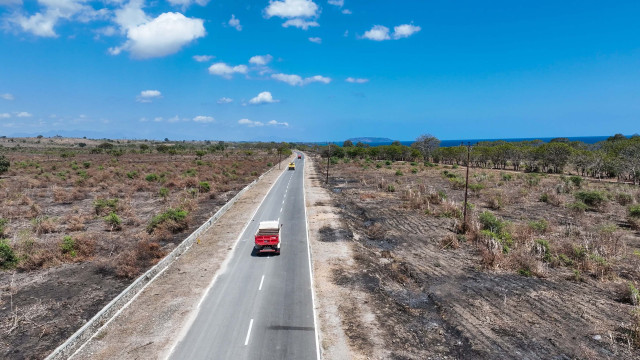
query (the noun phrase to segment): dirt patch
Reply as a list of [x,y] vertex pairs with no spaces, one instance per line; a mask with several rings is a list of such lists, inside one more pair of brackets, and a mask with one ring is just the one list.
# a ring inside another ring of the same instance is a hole
[[[633,306],[629,300],[629,286],[638,280],[639,265],[637,253],[640,237],[625,225],[626,207],[615,200],[618,193],[634,195],[637,189],[615,184],[589,184],[580,189],[572,188],[563,178],[518,174],[508,178],[499,172],[472,170],[471,177],[474,188],[470,193],[470,231],[466,236],[460,234],[464,187],[458,185],[463,170],[397,162],[387,165],[363,160],[332,165],[330,185],[321,185],[331,200],[321,199],[322,204],[333,204],[339,216],[332,228],[318,228],[319,243],[328,246],[350,243],[351,251],[341,263],[333,267],[330,279],[338,294],[360,294],[359,304],[346,302],[337,308],[350,349],[358,355],[375,358],[415,359],[474,358],[486,359],[537,358],[635,359],[640,353],[634,342]],[[571,207],[579,191],[599,191],[606,194],[605,205],[582,212]],[[371,310],[377,333],[360,324],[362,306]],[[495,215],[495,228],[484,233],[485,210]],[[323,162],[316,162],[317,172],[323,172]],[[352,233],[354,237],[338,235]]]

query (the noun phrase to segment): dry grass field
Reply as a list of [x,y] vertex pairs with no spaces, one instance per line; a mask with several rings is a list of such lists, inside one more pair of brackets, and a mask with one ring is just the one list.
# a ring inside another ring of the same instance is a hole
[[[57,139],[52,148],[47,145],[48,140],[30,139],[18,149],[3,152],[11,164],[9,170],[0,176],[0,245],[0,357],[14,359],[41,359],[68,337],[140,274],[158,261],[237,192],[264,172],[278,157],[265,151],[232,149],[201,153],[185,150],[172,154],[127,149],[97,153],[87,150],[100,143],[85,141],[87,149],[78,149],[78,140]],[[17,145],[3,138],[5,147]]]
[[[355,266],[343,265],[334,271],[333,282],[345,288],[368,293],[382,339],[373,339],[361,322],[367,316],[358,313],[358,305],[345,300],[341,308],[343,325],[352,345],[366,355],[373,344],[382,342],[390,357],[398,359],[451,358],[478,358],[633,359],[639,357],[640,313],[640,232],[640,191],[637,186],[605,182],[595,182],[576,177],[477,169],[471,169],[468,214],[468,231],[462,232],[462,218],[465,168],[421,163],[339,160],[331,166],[329,187],[344,224],[340,230],[328,227],[320,231],[321,242],[347,241],[353,243]],[[316,162],[318,173],[325,174],[325,160]]]

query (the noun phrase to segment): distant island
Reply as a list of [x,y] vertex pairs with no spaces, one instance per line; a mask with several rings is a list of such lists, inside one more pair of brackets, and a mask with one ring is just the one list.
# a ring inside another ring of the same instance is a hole
[[353,138],[347,139],[350,141],[354,143],[354,144],[359,142],[364,143],[370,144],[373,143],[392,143],[393,141],[394,140],[388,138],[370,137],[359,137],[357,138]]

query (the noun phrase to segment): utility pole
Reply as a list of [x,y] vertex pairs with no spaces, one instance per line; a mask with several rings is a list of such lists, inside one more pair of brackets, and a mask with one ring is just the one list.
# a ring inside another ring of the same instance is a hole
[[[466,173],[465,192],[464,197],[463,218],[463,232],[465,232],[466,234],[467,228],[467,208],[468,186],[469,178],[470,156],[470,148],[471,146],[469,141],[467,145],[468,150],[467,155]],[[463,143],[460,145],[464,145]]]
[[278,168],[280,171],[281,163],[281,149],[279,148],[277,149],[278,155]]
[[326,180],[326,184],[328,184],[329,178],[329,174],[330,158],[331,148],[329,142],[327,142],[328,146],[328,158],[327,167]]

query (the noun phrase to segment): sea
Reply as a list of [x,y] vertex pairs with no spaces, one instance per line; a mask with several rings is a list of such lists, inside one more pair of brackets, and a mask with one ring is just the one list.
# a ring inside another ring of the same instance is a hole
[[[502,140],[508,142],[518,142],[525,141],[540,140],[546,143],[557,137],[544,137],[542,138],[505,138],[483,139],[471,139],[449,140],[441,140],[440,147],[446,147],[457,146],[462,144],[466,145],[468,144],[473,145],[482,142],[488,141],[489,142]],[[579,141],[588,144],[594,144],[608,139],[611,136],[586,136],[582,137],[565,137],[572,141]],[[386,142],[371,142],[367,144],[371,146],[390,145],[392,141]],[[399,141],[404,145],[409,146],[416,141],[412,140],[410,141]],[[342,142],[333,142],[337,145],[342,145]],[[327,144],[326,143],[317,143],[320,144]]]

